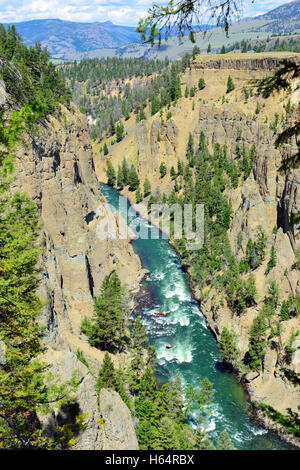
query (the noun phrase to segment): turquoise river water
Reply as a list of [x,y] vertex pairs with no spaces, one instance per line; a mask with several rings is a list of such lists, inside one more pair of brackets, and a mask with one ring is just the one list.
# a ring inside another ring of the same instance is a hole
[[[236,448],[245,450],[288,449],[287,445],[265,430],[255,424],[249,412],[249,407],[243,389],[237,382],[234,375],[222,370],[220,353],[216,340],[206,325],[205,319],[191,293],[186,275],[182,269],[179,257],[175,251],[164,238],[154,239],[146,239],[138,238],[132,242],[135,253],[139,255],[145,268],[149,270],[150,282],[146,283],[153,300],[152,304],[139,307],[151,344],[155,345],[158,359],[158,378],[165,380],[179,376],[184,386],[191,383],[196,387],[202,378],[207,377],[214,385],[214,399],[208,425],[210,437],[214,442],[222,429],[227,430]],[[102,183],[101,188],[107,201],[112,207],[114,211],[119,209],[119,192]],[[148,221],[139,217],[127,201],[128,217],[123,212],[122,216],[130,222],[134,220],[138,224],[143,224],[150,231],[151,226]],[[169,312],[165,317],[155,315],[154,311]],[[171,345],[172,349],[166,349],[166,345]]]

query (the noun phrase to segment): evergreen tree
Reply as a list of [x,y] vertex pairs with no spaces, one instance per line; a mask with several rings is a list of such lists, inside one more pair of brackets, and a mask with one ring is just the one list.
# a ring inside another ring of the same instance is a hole
[[200,90],[204,89],[206,85],[205,81],[203,77],[201,77],[198,82],[198,89]]
[[262,362],[265,355],[266,347],[267,343],[266,334],[267,326],[263,315],[259,314],[254,320],[249,333],[249,349],[248,351],[250,368],[254,370],[260,370],[262,366]]
[[235,364],[239,356],[240,352],[237,347],[236,344],[236,339],[233,333],[230,331],[225,327],[224,327],[221,333],[220,342],[220,347],[222,358],[223,361],[230,364]]
[[167,171],[167,170],[166,166],[164,162],[163,161],[160,165],[160,169],[159,167],[160,173],[160,177],[162,178],[166,175]]
[[106,141],[103,146],[103,148],[104,156],[108,155],[109,152],[108,149]]
[[98,377],[96,385],[97,390],[99,391],[103,388],[114,390],[115,390],[116,386],[116,377],[114,365],[112,360],[108,352],[105,352],[105,353],[102,365],[99,371]]
[[151,191],[151,186],[150,182],[147,177],[144,182],[144,197],[148,197],[146,196],[150,195]]
[[211,45],[209,42],[207,49],[207,54],[210,54],[211,52]]
[[102,388],[118,392],[124,402],[132,412],[132,405],[130,401],[124,385],[124,379],[123,375],[121,371],[115,369],[114,364],[108,352],[105,353],[102,365],[99,371],[98,376],[96,383],[96,389],[99,397],[100,392]]
[[226,49],[224,45],[223,45],[221,49],[220,54],[226,54]]
[[115,124],[113,115],[111,113],[110,117],[109,126],[109,135],[112,136],[114,135],[116,131],[115,128]]
[[177,176],[176,170],[175,170],[174,166],[172,166],[170,172],[171,179],[174,180]]
[[122,190],[124,187],[124,177],[123,170],[121,165],[118,165],[117,180],[117,186],[119,190]]
[[132,165],[129,172],[128,178],[128,182],[130,191],[136,191],[139,185],[139,180],[137,172],[134,166]]
[[123,182],[124,186],[128,185],[129,183],[129,178],[130,170],[128,166],[127,162],[125,158],[123,158],[121,167],[122,169],[123,178]]
[[114,272],[109,276],[105,277],[101,286],[100,295],[94,299],[94,316],[90,319],[86,318],[82,321],[81,328],[82,332],[87,335],[90,344],[95,347],[112,352],[118,351],[122,351],[128,339],[127,330],[127,306],[124,304],[125,294],[124,288],[122,288],[120,280],[116,272]]
[[123,139],[124,135],[124,127],[122,123],[118,123],[120,124],[117,124],[116,131],[116,141],[119,142]]
[[143,200],[143,196],[141,192],[140,188],[138,185],[135,196],[136,200],[137,205],[139,203]]
[[195,45],[193,48],[192,52],[193,60],[195,60],[196,56],[197,54],[198,56],[201,52],[199,46]]
[[231,77],[232,76],[228,76],[227,85],[227,93],[229,93],[235,89],[235,86]]
[[274,245],[272,245],[271,249],[270,258],[268,262],[267,267],[265,272],[266,276],[276,265],[277,261],[276,253]]
[[229,435],[226,430],[223,430],[220,435],[217,441],[217,450],[235,450],[235,449],[229,436]]
[[113,186],[115,186],[114,185],[116,181],[116,175],[115,170],[110,160],[106,160],[106,169],[107,181],[108,185]]

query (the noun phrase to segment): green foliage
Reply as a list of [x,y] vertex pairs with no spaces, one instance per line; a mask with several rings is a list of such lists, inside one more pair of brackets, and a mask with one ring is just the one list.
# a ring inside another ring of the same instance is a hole
[[[116,135],[116,140],[123,138],[124,133],[119,125],[115,125],[122,117],[126,122],[133,112],[136,116],[137,122],[146,119],[145,107],[149,105],[152,116],[181,97],[181,90],[179,73],[182,68],[181,62],[171,63],[167,58],[163,60],[153,60],[132,58],[128,59],[116,57],[98,59],[87,59],[67,65],[59,66],[60,75],[69,83],[72,89],[73,100],[85,113],[93,118],[93,123],[89,125],[91,137],[95,140],[108,136]],[[115,86],[117,93],[112,93]],[[134,79],[134,84],[129,83]]]
[[229,435],[226,430],[223,430],[220,434],[220,436],[217,441],[217,450],[235,450]]
[[144,197],[148,197],[146,196],[150,195],[151,191],[151,186],[150,181],[146,178],[144,182]]
[[143,196],[141,192],[140,187],[138,187],[136,191],[135,198],[136,198],[136,202],[137,204],[141,202],[143,200]]
[[267,276],[271,270],[276,266],[277,262],[276,252],[275,249],[274,245],[272,245],[270,255],[270,259],[269,259],[265,273]]
[[162,30],[166,41],[173,35],[183,37],[187,32],[190,42],[195,43],[195,35],[204,20],[206,25],[210,21],[218,26],[222,26],[227,34],[231,23],[234,19],[239,9],[236,2],[232,0],[224,2],[209,2],[209,8],[202,8],[203,12],[201,14],[201,7],[204,3],[194,0],[182,0],[176,3],[171,0],[166,4],[161,5],[154,3],[151,7],[146,18],[140,20],[136,31],[140,33],[142,40],[153,45],[157,39],[159,47],[161,45],[162,35]]
[[225,327],[224,327],[221,333],[219,345],[220,345],[220,349],[222,358],[223,361],[230,364],[235,364],[239,357],[240,353],[240,352],[236,345],[236,337],[234,333],[229,330]]
[[106,141],[103,146],[103,148],[104,156],[108,155],[109,152],[108,147]]
[[200,90],[204,89],[206,85],[205,81],[203,77],[201,77],[198,82],[198,89]]
[[296,269],[300,270],[300,247],[297,247],[295,253],[295,261],[293,267]]
[[163,161],[160,165],[160,169],[159,167],[160,173],[160,177],[162,178],[166,175],[167,171],[167,170],[166,166],[164,162]]
[[79,349],[77,349],[76,354],[77,359],[81,362],[88,368],[89,368],[89,366],[88,362],[85,357],[83,351]]
[[261,265],[265,257],[265,251],[267,242],[267,238],[262,228],[263,227],[259,227],[256,233],[255,239],[254,243],[250,237],[246,247],[246,261],[251,269],[254,269]]
[[127,317],[128,314],[126,300],[126,291],[121,285],[120,279],[115,271],[109,276],[105,277],[101,286],[100,295],[94,299],[94,316],[90,319],[84,318],[81,325],[81,331],[87,335],[90,344],[95,347],[112,352],[122,351],[128,342]]
[[115,170],[110,160],[106,160],[106,169],[107,181],[108,185],[113,186],[115,185],[116,181],[116,175]]
[[136,191],[139,186],[139,179],[138,174],[134,166],[132,164],[128,175],[128,182],[130,191]]
[[129,388],[132,393],[137,393],[139,390],[139,385],[146,365],[145,350],[148,340],[145,327],[139,317],[137,317],[134,322],[131,331],[131,339],[130,350],[131,360],[128,372],[129,376]]
[[296,352],[297,348],[294,348],[293,345],[294,342],[299,335],[299,330],[295,331],[294,328],[293,328],[291,333],[287,344],[285,348],[286,355],[285,359],[287,363],[287,364],[291,364],[293,357],[294,353]]
[[227,85],[227,93],[229,93],[235,89],[235,86],[231,77],[232,76],[228,76]]
[[159,384],[150,368],[146,368],[144,373],[140,380],[138,393],[135,399],[135,407],[136,413],[139,419],[137,434],[141,450],[165,450],[169,449],[180,450],[187,450],[197,448],[197,434],[186,423],[186,419],[189,414],[195,410],[197,415],[197,430],[201,431],[202,441],[211,447],[213,446],[208,440],[205,428],[206,420],[209,412],[207,406],[211,403],[213,394],[212,385],[206,378],[202,380],[198,389],[190,385],[185,394],[185,402],[183,402],[183,391],[179,378],[165,384]]
[[132,412],[132,406],[130,401],[129,396],[124,386],[124,379],[123,375],[121,371],[115,369],[113,362],[108,352],[106,352],[104,356],[103,362],[98,374],[96,385],[96,389],[98,394],[98,402],[99,400],[99,395],[102,388],[110,390],[114,390],[119,393],[122,399],[127,406]]
[[63,449],[74,448],[76,441],[76,436],[86,428],[86,420],[89,414],[87,413],[83,413],[75,417],[75,422],[65,424],[61,425],[57,425],[54,429],[57,438],[61,441],[61,445]]
[[50,56],[46,49],[41,47],[39,43],[28,48],[22,43],[20,35],[16,31],[15,26],[8,26],[7,33],[1,24],[0,47],[2,62],[0,76],[5,82],[6,90],[9,94],[11,99],[19,106],[23,106],[27,104],[34,104],[35,108],[44,119],[48,114],[55,113],[59,108],[59,104],[64,104],[69,105],[71,97],[71,93],[57,72],[55,66],[49,62]]
[[267,327],[265,319],[263,315],[259,314],[254,320],[249,333],[249,341],[248,360],[250,368],[254,370],[260,370],[262,366],[262,362],[266,351],[267,339],[266,335]]
[[117,124],[116,131],[116,141],[119,142],[123,139],[124,135],[124,125],[122,123],[118,123],[120,124]]
[[254,407],[259,409],[270,419],[274,422],[279,424],[285,428],[285,432],[299,438],[300,436],[300,421],[298,413],[294,412],[290,409],[287,410],[287,415],[279,412],[269,405],[262,403],[256,404],[258,403],[251,403]]

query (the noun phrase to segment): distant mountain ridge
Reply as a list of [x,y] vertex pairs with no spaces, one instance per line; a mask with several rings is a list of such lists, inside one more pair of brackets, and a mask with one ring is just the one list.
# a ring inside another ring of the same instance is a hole
[[[61,20],[59,19],[47,19],[45,20],[37,20],[15,23],[18,32],[22,35],[24,43],[28,46],[33,44],[38,41],[48,48],[49,52],[53,55],[58,54],[67,54],[98,49],[109,48],[116,48],[134,42],[140,42],[140,36],[135,31],[134,27],[121,26],[115,25],[108,21],[104,22],[82,23]],[[8,25],[4,24],[5,28]]]
[[253,19],[257,20],[266,21],[266,24],[254,29],[258,31],[263,31],[275,33],[290,33],[300,29],[300,0],[295,0],[284,4],[263,15],[258,16]]
[[[136,33],[134,27],[116,25],[108,21],[103,22],[81,23],[56,19],[41,19],[15,23],[18,32],[22,35],[24,43],[28,46],[38,41],[47,47],[53,58],[72,60],[87,57],[117,56],[146,57],[158,58],[171,54],[173,58],[181,57],[185,52],[191,51],[191,44],[187,37],[182,40],[179,46],[177,38],[171,38],[166,44],[164,41],[160,50],[141,43],[140,35]],[[289,33],[300,32],[300,0],[295,0],[284,4],[262,15],[252,18],[245,18],[231,26],[230,34],[235,40],[250,39],[256,37],[264,37],[273,33]],[[212,46],[217,48],[225,42],[225,37],[220,28],[215,28],[214,33],[210,40]],[[202,44],[201,33],[196,33],[197,43]],[[207,44],[203,47],[207,48]]]

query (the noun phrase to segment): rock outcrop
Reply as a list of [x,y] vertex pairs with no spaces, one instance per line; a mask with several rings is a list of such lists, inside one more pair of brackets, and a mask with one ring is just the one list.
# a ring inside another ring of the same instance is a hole
[[[128,290],[132,293],[138,289],[143,272],[139,258],[135,255],[128,240],[102,239],[99,228],[107,215],[113,217],[105,203],[95,174],[92,149],[90,144],[85,117],[76,110],[72,112],[64,108],[59,119],[53,118],[40,127],[40,131],[19,150],[16,164],[17,172],[14,188],[26,193],[36,202],[42,221],[43,251],[41,263],[42,279],[39,294],[46,301],[41,321],[46,325],[46,340],[48,348],[44,361],[52,365],[52,370],[57,377],[68,379],[74,370],[78,370],[82,376],[76,401],[81,413],[88,413],[86,430],[78,437],[77,447],[84,449],[117,448],[118,442],[125,448],[137,448],[133,424],[129,411],[116,393],[106,392],[106,400],[111,399],[115,412],[109,416],[109,430],[121,426],[124,432],[117,435],[112,431],[106,435],[99,428],[97,421],[99,415],[94,377],[101,364],[104,353],[89,346],[87,340],[80,332],[80,324],[83,317],[93,315],[93,296],[97,295],[104,276],[116,269],[122,282],[128,286]],[[126,355],[111,356],[118,367],[126,364]],[[91,367],[92,372],[76,358],[79,349]]]

